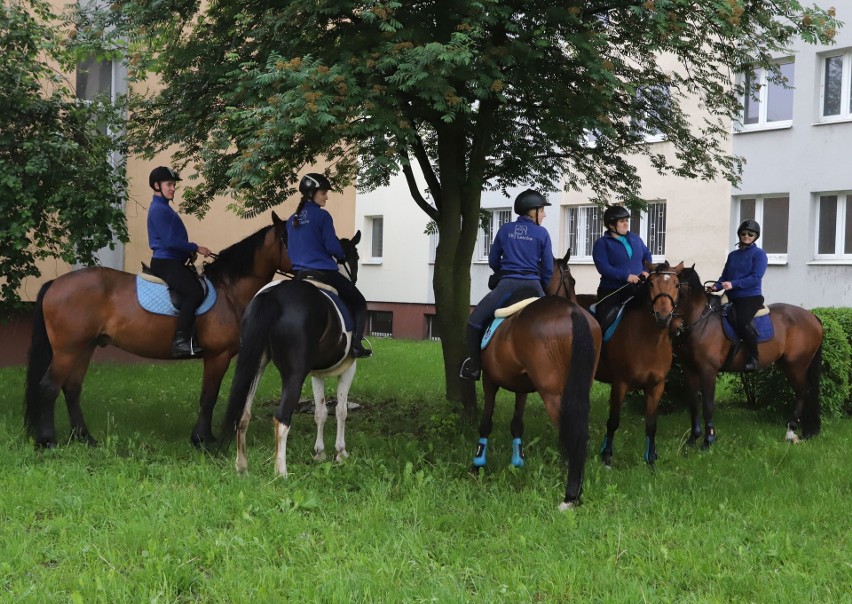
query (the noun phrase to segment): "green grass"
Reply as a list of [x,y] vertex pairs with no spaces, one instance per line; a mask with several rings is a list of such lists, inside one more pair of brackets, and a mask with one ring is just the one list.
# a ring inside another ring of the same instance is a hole
[[[794,446],[783,443],[784,421],[729,404],[717,409],[718,442],[710,454],[686,448],[687,414],[677,411],[659,418],[657,470],[651,472],[642,461],[644,432],[642,415],[629,405],[616,438],[614,468],[606,471],[593,456],[587,465],[584,506],[565,514],[557,511],[566,479],[556,451],[556,434],[537,397],[532,397],[526,413],[526,468],[509,468],[511,396],[502,394],[489,453],[489,470],[477,479],[466,473],[477,441],[476,426],[459,422],[444,397],[438,344],[379,340],[374,358],[361,363],[350,397],[364,406],[347,420],[348,460],[343,464],[313,462],[313,416],[298,414],[289,438],[288,480],[273,479],[271,414],[278,396],[278,373],[269,369],[259,390],[248,441],[249,475],[241,478],[233,470],[233,446],[225,458],[192,450],[187,439],[196,415],[201,363],[92,366],[83,395],[88,424],[102,445],[92,449],[76,443],[36,452],[20,430],[24,368],[0,369],[0,441],[4,459],[0,473],[0,601],[19,602],[398,602],[852,602],[852,481],[849,460],[852,420],[827,421],[819,438]],[[604,433],[608,387],[595,385],[589,449],[594,452]],[[56,406],[59,432],[68,433],[63,401]],[[326,446],[333,449],[334,415],[326,428]]]

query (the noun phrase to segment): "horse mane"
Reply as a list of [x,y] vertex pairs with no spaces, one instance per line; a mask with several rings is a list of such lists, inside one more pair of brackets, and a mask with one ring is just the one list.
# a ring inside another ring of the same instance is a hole
[[274,226],[270,225],[261,229],[255,233],[219,252],[218,257],[212,262],[204,266],[204,273],[214,284],[218,284],[228,279],[235,280],[250,275],[253,269],[254,259],[256,251],[262,247],[267,233]]
[[703,291],[703,284],[694,267],[686,267],[681,274],[681,281],[686,282],[690,291]]

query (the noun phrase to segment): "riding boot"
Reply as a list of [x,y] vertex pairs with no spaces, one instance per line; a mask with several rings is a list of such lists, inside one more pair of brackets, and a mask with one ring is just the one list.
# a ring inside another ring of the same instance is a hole
[[481,342],[482,336],[481,329],[469,324],[467,327],[467,344],[469,352],[469,356],[462,364],[459,376],[463,379],[467,379],[476,381],[480,379],[481,373]]
[[742,335],[742,339],[747,356],[749,357],[743,367],[743,371],[750,372],[759,369],[758,346],[758,335],[752,326],[748,325],[745,329]]
[[353,358],[366,358],[372,356],[372,350],[363,347],[363,333],[365,329],[367,316],[366,308],[358,312],[354,312],[354,324],[352,340],[352,344],[350,350],[350,356]]
[[191,337],[187,337],[183,331],[179,330],[175,332],[172,347],[172,358],[189,358],[200,355],[202,353],[202,349],[194,344]]

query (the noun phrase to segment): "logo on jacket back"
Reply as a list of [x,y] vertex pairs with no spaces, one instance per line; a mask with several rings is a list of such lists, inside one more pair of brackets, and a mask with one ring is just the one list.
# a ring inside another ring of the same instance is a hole
[[308,217],[308,213],[307,209],[305,209],[299,214],[298,218],[298,222],[301,224],[305,224],[309,223]]
[[516,224],[513,232],[509,234],[509,238],[515,239],[526,240],[534,240],[534,238],[528,235],[528,228],[526,225]]

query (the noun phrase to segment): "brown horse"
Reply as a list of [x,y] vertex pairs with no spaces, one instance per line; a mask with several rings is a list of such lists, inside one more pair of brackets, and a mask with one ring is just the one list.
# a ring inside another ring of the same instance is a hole
[[[672,348],[668,328],[679,300],[680,275],[683,270],[683,263],[673,267],[665,262],[656,266],[648,265],[649,275],[637,289],[638,295],[625,309],[620,323],[609,341],[604,343],[595,379],[611,384],[610,409],[606,433],[600,451],[602,462],[609,467],[612,461],[614,436],[620,424],[620,417],[624,398],[631,389],[642,388],[645,400],[645,428],[646,434],[644,460],[653,466],[657,458],[655,440],[659,402],[664,392],[666,378],[672,365]],[[578,296],[579,303],[584,306],[592,304],[595,296]]]
[[[90,434],[83,417],[80,402],[83,381],[96,346],[113,345],[140,356],[157,359],[170,359],[172,338],[176,325],[177,317],[153,314],[143,309],[137,302],[136,275],[102,267],[91,267],[69,273],[45,284],[38,295],[27,374],[25,424],[37,446],[51,447],[56,445],[54,407],[60,388],[64,394],[70,420],[72,437],[93,445],[97,443]],[[198,317],[196,323],[199,343],[203,348],[204,367],[198,420],[191,434],[191,442],[198,447],[214,441],[211,429],[212,414],[223,378],[231,359],[238,352],[240,320],[246,307],[256,292],[271,280],[277,270],[290,271],[292,267],[285,245],[285,223],[273,212],[273,224],[222,251],[216,259],[205,267],[205,274],[217,289],[218,298],[210,311]]]
[[496,394],[501,387],[515,393],[515,409],[511,427],[513,442],[512,464],[523,466],[522,438],[524,430],[523,415],[528,394],[537,390],[543,401],[548,415],[560,428],[559,440],[562,451],[568,461],[568,474],[565,497],[559,509],[567,509],[579,503],[588,436],[589,397],[601,343],[600,328],[591,315],[575,303],[574,280],[567,265],[570,250],[562,260],[554,260],[554,274],[547,288],[547,294],[506,319],[495,333],[482,355],[484,407],[479,430],[480,445],[470,470],[475,472],[484,466],[488,437],[491,431]]
[[[741,372],[747,359],[742,350],[728,360],[734,344],[723,334],[721,306],[718,296],[709,295],[693,267],[686,269],[684,279],[685,289],[677,320],[672,322],[675,352],[682,363],[690,393],[691,420],[692,424],[690,443],[694,444],[702,434],[698,397],[699,391],[703,400],[703,413],[706,433],[702,448],[708,448],[715,442],[716,433],[713,421],[716,378],[720,371]],[[801,421],[802,438],[814,437],[820,430],[819,392],[821,375],[823,327],[818,318],[808,310],[790,304],[769,304],[774,338],[758,345],[758,349],[761,369],[775,362],[785,374],[795,394],[795,401],[792,414],[787,424],[786,439],[795,443],[798,439],[796,432]]]

